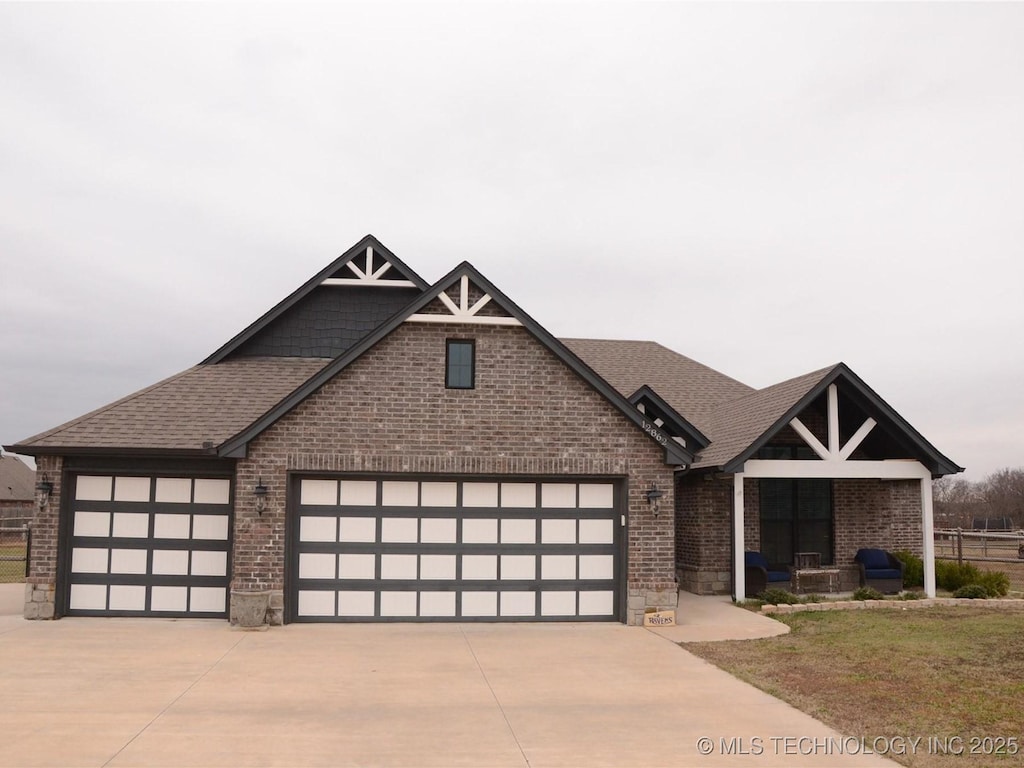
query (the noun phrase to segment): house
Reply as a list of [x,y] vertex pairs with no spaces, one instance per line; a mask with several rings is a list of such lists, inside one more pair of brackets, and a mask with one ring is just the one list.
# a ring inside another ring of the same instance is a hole
[[0,523],[20,524],[31,519],[34,509],[35,487],[35,471],[17,457],[0,453]]
[[369,235],[199,364],[133,395],[10,447],[36,458],[41,481],[53,486],[36,511],[25,617],[104,615],[220,617],[247,624],[318,621],[641,621],[646,608],[674,608],[679,589],[744,597],[743,552],[753,548],[782,563],[799,551],[818,551],[823,561],[847,565],[859,546],[905,547],[925,555],[929,593],[933,593],[931,479],[960,471],[842,363],[758,391],[653,342],[558,340],[467,262],[431,285]]

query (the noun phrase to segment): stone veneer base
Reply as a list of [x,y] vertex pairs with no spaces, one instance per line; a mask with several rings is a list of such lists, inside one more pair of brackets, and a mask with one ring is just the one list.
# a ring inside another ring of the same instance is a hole
[[859,601],[855,600],[791,605],[763,605],[760,611],[765,614],[787,614],[814,611],[879,609],[917,609],[946,606],[962,606],[993,607],[1009,610],[1024,610],[1024,599],[977,599],[955,598],[927,598],[918,600],[871,600]]

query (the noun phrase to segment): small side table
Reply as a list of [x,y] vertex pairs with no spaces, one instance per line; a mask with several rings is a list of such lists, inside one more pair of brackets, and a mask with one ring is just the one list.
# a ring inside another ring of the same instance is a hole
[[813,592],[821,592],[834,593],[838,591],[840,568],[812,568],[794,569],[794,588],[796,593]]
[[794,567],[797,569],[817,569],[821,568],[821,553],[817,552],[796,552],[794,555]]

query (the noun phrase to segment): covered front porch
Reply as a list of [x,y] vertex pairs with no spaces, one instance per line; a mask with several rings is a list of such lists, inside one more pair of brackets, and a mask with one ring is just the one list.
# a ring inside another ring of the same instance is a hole
[[961,470],[936,450],[843,365],[817,381],[795,380],[751,396],[749,405],[763,421],[776,416],[763,430],[753,419],[747,443],[739,434],[733,444],[697,463],[692,471],[678,475],[676,494],[677,567],[681,588],[699,594],[730,594],[738,601],[755,595],[748,594],[746,553],[756,552],[769,569],[775,569],[786,582],[783,588],[806,593],[850,592],[860,586],[861,570],[853,558],[862,547],[893,552],[905,549],[923,558],[925,595],[935,597],[932,478]]

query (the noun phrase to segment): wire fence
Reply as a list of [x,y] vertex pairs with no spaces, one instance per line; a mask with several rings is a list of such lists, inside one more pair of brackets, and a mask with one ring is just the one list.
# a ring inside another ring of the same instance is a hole
[[1000,571],[1006,574],[1010,581],[1010,588],[1014,591],[1024,591],[1024,532],[997,532],[956,529],[935,529],[935,557],[939,559],[970,563],[983,571]]
[[31,532],[28,525],[13,527],[0,527],[0,583],[24,582],[28,572]]

